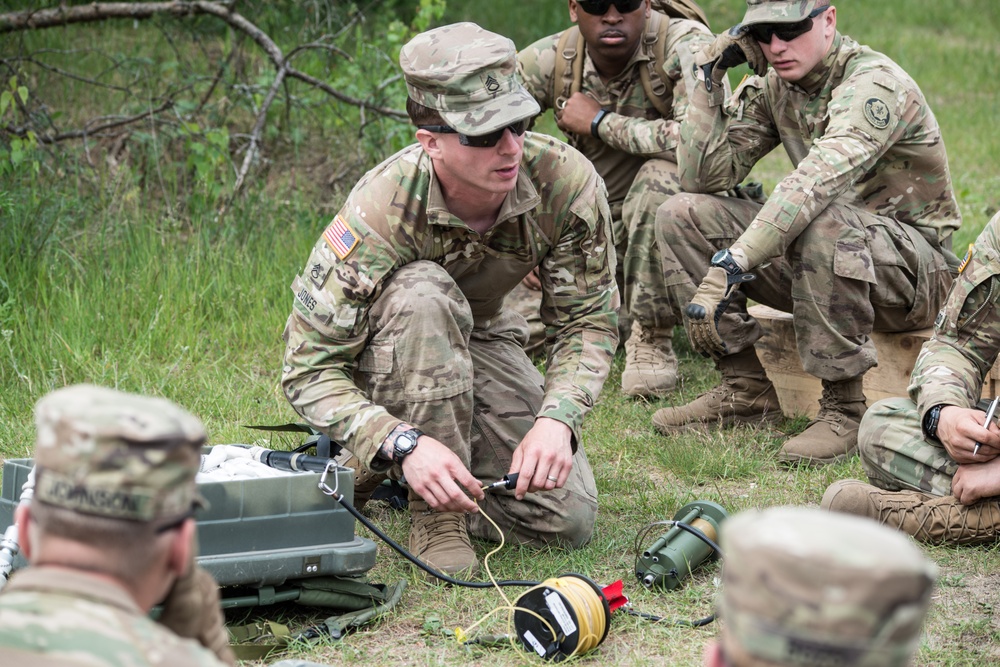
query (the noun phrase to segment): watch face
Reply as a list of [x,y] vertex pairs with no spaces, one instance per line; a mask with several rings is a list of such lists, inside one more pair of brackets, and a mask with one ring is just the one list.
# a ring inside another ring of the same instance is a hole
[[718,251],[712,256],[711,261],[714,264],[719,263],[725,260],[729,254],[729,249],[723,249]]
[[418,439],[422,433],[415,429],[399,434],[395,439],[393,447],[395,458],[399,459],[406,456],[415,448]]

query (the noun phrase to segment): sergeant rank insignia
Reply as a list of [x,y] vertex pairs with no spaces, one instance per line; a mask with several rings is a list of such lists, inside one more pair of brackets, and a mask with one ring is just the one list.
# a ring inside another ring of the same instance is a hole
[[339,214],[323,233],[323,237],[328,245],[341,260],[345,259],[352,251],[358,243],[357,237],[342,217]]
[[882,100],[873,97],[868,99],[864,105],[864,115],[871,125],[877,129],[884,129],[889,125],[890,117],[890,112],[888,107]]

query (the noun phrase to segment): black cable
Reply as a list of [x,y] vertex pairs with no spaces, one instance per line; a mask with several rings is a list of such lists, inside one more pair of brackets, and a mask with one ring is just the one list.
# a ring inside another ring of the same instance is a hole
[[[670,621],[671,625],[689,627],[702,627],[711,623],[716,619],[716,615],[713,614],[707,617],[693,621],[681,620]],[[652,614],[637,611],[629,607],[622,608],[626,614],[654,622],[663,622],[669,620],[664,617],[657,616]]]
[[720,547],[704,533],[698,529],[688,524],[678,521],[673,521],[674,525],[689,533],[694,535],[700,539],[713,549],[713,550],[720,558],[723,557],[723,553]]
[[[344,498],[343,493],[331,496],[337,501],[360,522],[401,555],[419,568],[437,578],[451,584],[471,588],[495,588],[494,584],[490,582],[473,582],[453,578],[432,568],[410,553],[370,521],[348,501]],[[501,580],[496,582],[496,586],[513,586],[530,587],[540,585],[540,581],[516,580]]]

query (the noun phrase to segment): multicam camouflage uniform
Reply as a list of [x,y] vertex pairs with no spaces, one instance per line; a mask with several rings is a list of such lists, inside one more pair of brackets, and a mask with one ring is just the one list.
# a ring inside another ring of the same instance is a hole
[[[509,471],[512,454],[537,417],[550,417],[571,426],[576,448],[572,473],[564,488],[529,494],[520,503],[510,494],[488,494],[482,506],[517,541],[536,544],[559,540],[578,545],[590,538],[596,511],[596,488],[583,448],[579,446],[581,422],[600,394],[617,342],[617,291],[614,280],[614,255],[609,245],[609,215],[603,183],[581,153],[552,138],[528,132],[516,188],[507,197],[496,224],[481,236],[448,211],[430,159],[417,144],[387,159],[363,177],[316,245],[302,274],[293,281],[294,307],[284,334],[287,345],[282,383],[291,405],[311,424],[345,445],[372,470],[384,471],[390,464],[375,454],[386,436],[403,421],[420,428],[452,449],[480,481],[497,480]],[[544,379],[524,354],[525,320],[502,306],[505,295],[537,265],[543,286],[541,314],[554,345]],[[470,532],[495,540],[492,528],[473,514]]]
[[[654,12],[648,22],[669,21],[665,44],[648,41],[648,30],[625,69],[605,84],[587,53],[577,56],[584,58],[580,91],[590,96],[609,112],[597,129],[601,138],[568,134],[566,139],[590,160],[606,183],[611,207],[613,236],[619,258],[624,258],[619,270],[624,284],[623,306],[648,329],[671,331],[677,321],[676,313],[664,301],[661,272],[653,231],[656,210],[668,197],[680,191],[676,161],[680,122],[686,115],[688,88],[695,83],[692,77],[682,76],[681,57],[687,59],[713,40],[710,31],[698,21],[673,18]],[[556,58],[562,57],[557,48],[562,32],[537,41],[518,53],[518,66],[524,84],[543,110],[557,107],[564,82],[554,82]],[[654,49],[666,49],[663,73],[658,74],[668,90],[663,97],[673,107],[671,116],[663,118],[648,98],[641,83],[640,70],[655,63]],[[519,297],[517,308],[531,323],[533,312],[537,313],[538,298],[525,289],[515,292]]]
[[977,239],[949,296],[935,323],[934,335],[922,348],[911,376],[908,398],[887,399],[874,404],[862,421],[859,436],[859,450],[865,470],[873,484],[891,491],[909,489],[937,496],[951,496],[951,483],[958,466],[939,441],[925,437],[921,426],[925,415],[935,405],[952,405],[964,408],[976,408],[984,383],[1000,351],[1000,216],[993,218]]
[[905,667],[919,646],[923,621],[929,606],[938,568],[906,537],[866,519],[801,507],[776,507],[761,511],[748,511],[726,520],[721,527],[721,547],[726,555],[717,607],[722,623],[722,649],[728,665],[815,667],[823,665],[852,665],[856,667]]
[[[40,400],[36,409],[37,443],[35,454],[36,480],[31,507],[41,504],[80,514],[78,529],[85,530],[89,516],[168,526],[185,517],[201,501],[194,482],[200,461],[200,448],[205,440],[204,428],[196,418],[166,400],[136,396],[98,387],[79,385],[55,391]],[[38,563],[15,573],[0,596],[0,664],[21,667],[50,666],[55,667],[90,666],[114,667],[169,666],[214,667],[235,662],[224,638],[219,649],[229,662],[223,662],[192,639],[185,639],[148,617],[125,588],[94,575],[71,559],[57,567]],[[217,589],[213,589],[215,607],[201,621],[224,633]]]
[[123,590],[85,574],[61,568],[41,566],[29,568],[16,574],[0,596],[0,664],[21,667],[62,667],[87,666],[116,667],[165,666],[218,667],[223,664],[210,652],[192,640],[182,638],[149,618]]
[[859,377],[877,362],[875,350],[868,335],[871,331],[898,331],[930,326],[951,282],[949,237],[961,224],[939,126],[917,85],[890,59],[838,33],[820,66],[794,85],[783,81],[776,72],[746,79],[729,99],[700,85],[690,97],[691,106],[678,150],[682,190],[708,192],[727,188],[743,179],[757,161],[781,144],[796,168],[780,182],[763,207],[750,202],[707,195],[679,194],[658,210],[656,228],[668,293],[676,307],[688,304],[705,275],[711,255],[721,248],[743,253],[758,279],[744,285],[717,325],[730,354],[749,349],[762,333],[757,322],[746,314],[745,296],[792,313],[800,357],[806,371],[825,380],[838,381]]

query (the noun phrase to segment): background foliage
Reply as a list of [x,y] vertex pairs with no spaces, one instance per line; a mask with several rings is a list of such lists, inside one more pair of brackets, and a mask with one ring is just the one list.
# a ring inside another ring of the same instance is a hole
[[[417,31],[447,22],[471,19],[524,45],[567,26],[566,2],[488,2],[484,0],[279,1],[244,0],[233,5],[288,52],[303,44],[325,44],[296,55],[295,66],[366,105],[345,104],[299,81],[287,81],[266,114],[261,150],[243,194],[231,200],[234,182],[275,69],[253,42],[211,17],[116,21],[6,34],[0,40],[0,456],[29,457],[33,441],[32,404],[47,391],[70,383],[89,382],[169,397],[203,417],[213,442],[249,442],[257,437],[243,425],[294,420],[277,385],[282,350],[281,331],[291,306],[290,282],[349,188],[364,171],[412,140],[407,124],[370,110],[378,106],[402,110],[405,93],[396,64],[399,47]],[[685,589],[669,594],[645,591],[631,579],[633,537],[647,522],[670,517],[695,498],[717,501],[731,511],[783,503],[816,504],[831,480],[863,475],[856,461],[821,470],[789,470],[778,467],[774,456],[785,435],[803,426],[797,419],[776,430],[667,438],[653,434],[648,418],[659,405],[627,400],[617,391],[621,359],[585,429],[603,503],[593,545],[574,554],[505,549],[493,565],[501,576],[543,578],[565,571],[582,571],[603,584],[622,577],[638,608],[674,618],[703,617],[711,607],[718,567],[706,566]],[[943,128],[965,224],[954,242],[958,254],[1000,206],[998,14],[993,0],[865,2],[838,3],[840,30],[892,56],[920,83]],[[431,625],[468,625],[498,603],[495,595],[421,586],[415,580],[399,612],[344,642],[303,653],[315,661],[359,663],[460,663],[472,659],[519,665],[526,657],[510,648],[486,653],[458,648]],[[995,663],[995,591],[988,583],[999,562],[993,549],[929,549],[942,568],[942,582],[919,665]],[[715,625],[698,631],[618,618],[597,662],[698,665],[701,646],[718,631]],[[661,404],[686,401],[715,382],[716,374],[682,347],[682,388]],[[99,133],[53,143],[51,137],[158,108],[169,100],[169,109],[114,136]],[[702,2],[717,31],[739,21],[743,4],[738,0]],[[375,580],[411,576],[398,559],[381,549]],[[754,175],[771,187],[789,165],[785,157],[776,153]],[[376,506],[372,513],[397,537],[406,538],[405,517]],[[25,10],[36,3],[6,2],[0,11]],[[274,439],[279,448],[298,443]]]

